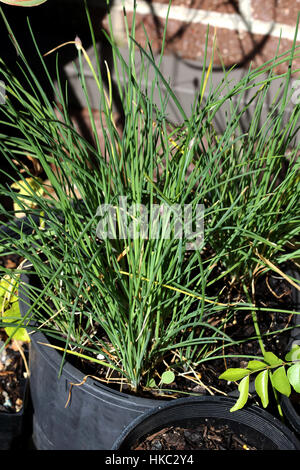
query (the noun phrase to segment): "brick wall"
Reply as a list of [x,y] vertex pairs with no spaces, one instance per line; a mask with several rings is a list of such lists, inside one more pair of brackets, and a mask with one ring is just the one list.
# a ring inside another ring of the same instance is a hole
[[[284,52],[291,47],[295,32],[298,11],[300,11],[300,0],[173,0],[168,21],[167,34],[166,54],[174,54],[183,59],[201,61],[204,53],[207,25],[210,26],[208,54],[211,52],[213,35],[216,27],[217,51],[214,61],[215,67],[220,66],[222,61],[227,67],[236,64],[247,66],[251,60],[257,66],[275,55],[280,39],[279,53]],[[168,0],[137,0],[136,33],[136,38],[139,43],[145,44],[145,36],[142,25],[142,21],[152,44],[155,52],[159,51],[168,7]],[[124,33],[123,2],[124,2],[128,20],[131,25],[133,6],[133,0],[114,0],[112,11],[113,22],[115,30],[121,40]],[[300,59],[296,59],[294,64],[300,68]],[[284,71],[286,67],[284,63],[278,71]],[[107,28],[107,18],[102,24]],[[297,38],[300,45],[300,31]]]

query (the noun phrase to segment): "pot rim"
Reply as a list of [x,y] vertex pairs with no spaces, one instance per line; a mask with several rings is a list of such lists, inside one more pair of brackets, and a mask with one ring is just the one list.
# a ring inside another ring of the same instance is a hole
[[[135,430],[144,425],[150,423],[160,415],[164,418],[169,413],[174,414],[177,407],[179,415],[187,407],[193,408],[193,413],[190,418],[184,419],[202,418],[218,418],[231,422],[239,423],[250,428],[260,434],[268,436],[269,440],[276,444],[276,437],[280,440],[290,442],[292,447],[288,447],[292,450],[300,450],[300,443],[292,431],[278,419],[265,410],[256,405],[250,405],[234,412],[229,411],[234,404],[236,400],[232,398],[223,396],[205,396],[179,398],[173,401],[156,407],[133,420],[123,431],[113,444],[112,450],[121,450],[127,439],[130,439],[130,435],[134,435]],[[179,416],[176,420],[172,417],[170,421],[164,420],[165,424],[157,425],[156,429],[182,421],[183,419]],[[195,410],[198,406],[199,415]],[[146,430],[145,435],[149,434]]]

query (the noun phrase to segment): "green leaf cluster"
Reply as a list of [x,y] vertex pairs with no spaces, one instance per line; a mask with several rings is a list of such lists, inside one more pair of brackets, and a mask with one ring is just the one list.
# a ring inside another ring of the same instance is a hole
[[284,361],[279,358],[272,352],[265,352],[262,360],[253,360],[249,361],[246,368],[229,368],[218,377],[221,379],[231,381],[240,381],[238,387],[240,394],[237,401],[230,411],[235,411],[244,407],[248,399],[249,393],[249,384],[251,375],[256,375],[255,380],[255,389],[261,401],[263,407],[266,408],[269,403],[269,382],[274,390],[289,397],[293,388],[295,392],[300,393],[300,345],[295,345],[286,355]]
[[[18,277],[15,279],[9,275],[5,275],[0,282],[0,318],[2,318],[3,322],[4,329],[9,338],[13,338],[25,342],[30,342],[29,336],[25,328],[21,327],[22,321],[19,305],[17,293],[18,285]],[[14,324],[11,326],[4,326],[8,324]]]

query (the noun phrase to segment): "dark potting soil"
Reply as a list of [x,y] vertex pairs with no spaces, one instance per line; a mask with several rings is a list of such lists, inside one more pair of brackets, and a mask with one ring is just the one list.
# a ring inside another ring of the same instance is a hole
[[[24,367],[23,360],[20,354],[19,350],[14,341],[11,341],[0,354],[0,412],[3,411],[14,413],[20,411],[23,405],[23,391],[21,385],[21,380],[24,376]],[[7,336],[4,331],[4,330],[0,329],[0,349],[5,343]]]
[[215,423],[213,424],[207,422],[191,427],[174,426],[166,427],[153,434],[146,437],[137,444],[131,447],[131,450],[163,451],[168,450],[258,450],[257,448],[247,443],[247,439],[241,434],[235,433],[227,424]]
[[[19,412],[22,408],[24,395],[23,391],[22,382],[26,374],[22,357],[20,353],[20,348],[23,348],[24,353],[26,354],[26,347],[21,342],[11,341],[5,346],[6,341],[8,338],[5,330],[0,328],[0,350],[4,345],[5,347],[0,354],[0,412],[3,411],[11,413]],[[17,256],[0,256],[0,265],[7,268],[12,269],[17,268],[20,262],[20,258]]]
[[[257,340],[251,312],[239,311],[235,311],[231,321],[226,328],[226,332],[233,340],[242,343],[223,348],[223,352],[230,357],[205,362],[200,365],[199,371],[207,386],[211,386],[227,393],[231,392],[237,386],[232,383],[227,383],[218,379],[219,375],[226,369],[232,367],[246,367],[248,361],[258,357],[262,354]],[[263,341],[266,351],[271,351],[279,357],[284,358],[289,340],[290,336],[290,331],[289,327],[292,327],[292,314],[268,311],[257,311],[257,317],[260,331],[263,336]],[[257,307],[276,309],[293,310],[293,305],[292,292],[290,284],[280,276],[272,273],[261,277],[256,286],[256,294],[255,299]]]

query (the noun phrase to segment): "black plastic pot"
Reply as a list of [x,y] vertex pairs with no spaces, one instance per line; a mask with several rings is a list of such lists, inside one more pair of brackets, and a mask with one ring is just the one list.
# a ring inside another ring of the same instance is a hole
[[[299,412],[300,406],[300,396],[298,401],[299,405],[297,410],[291,398],[283,395],[281,397],[281,405],[284,415],[292,429],[300,436],[300,416]],[[296,326],[291,332],[290,340],[288,346],[288,352],[292,347],[294,343],[300,345],[300,314],[294,314],[293,321]],[[300,291],[294,288],[292,292],[293,294],[293,302],[295,311],[300,312]],[[300,275],[298,272],[289,273],[300,280]]]
[[[56,350],[48,346],[49,342],[45,335],[38,331],[31,334],[29,362],[30,368],[30,388],[33,411],[33,442],[38,450],[110,450],[113,444],[128,424],[138,416],[158,405],[159,401],[125,394],[112,389],[89,377],[82,385],[72,387],[70,403],[66,406],[69,395],[71,383],[80,384],[86,376],[66,360],[59,378],[59,373],[62,357]],[[19,292],[20,302],[20,311],[23,316],[27,313],[30,303],[23,289]],[[22,282],[28,282],[28,276],[22,275]]]
[[[65,361],[61,376],[59,377],[62,356],[54,349],[49,347],[50,343],[45,335],[38,331],[31,334],[31,339],[29,355],[30,375],[30,392],[33,410],[33,417],[32,424],[34,446],[39,450],[110,450],[114,442],[123,430],[133,419],[154,407],[161,401],[128,395],[112,389],[89,377],[84,381],[85,375],[67,361]],[[26,315],[31,303],[24,290],[19,288],[20,310],[22,316]],[[24,233],[32,233],[32,225],[26,217],[16,221],[16,225]],[[18,237],[17,233],[7,225],[1,225],[0,230],[1,237]],[[66,405],[69,395],[71,383],[80,383],[85,382],[80,386],[72,388],[71,399],[67,408]],[[29,277],[24,274],[20,277],[24,283],[29,283]]]
[[175,425],[189,428],[189,427],[205,422],[209,424],[213,422],[216,423],[225,424],[237,434],[241,434],[248,445],[253,446],[258,450],[300,450],[300,443],[291,431],[277,419],[264,410],[256,406],[250,406],[234,412],[230,412],[230,408],[232,407],[236,400],[231,398],[216,396],[205,396],[196,398],[192,397],[177,399],[175,401],[169,402],[149,411],[144,415],[136,419],[131,423],[127,427],[113,445],[113,450],[124,451],[128,451],[147,436],[152,434],[166,427]]
[[23,403],[23,405],[20,411],[12,413],[13,412],[4,411],[0,412],[0,450],[12,450],[21,446],[22,436],[23,438],[24,424],[25,406],[27,386],[28,382],[27,379],[21,379],[20,385],[21,389],[21,396]]

